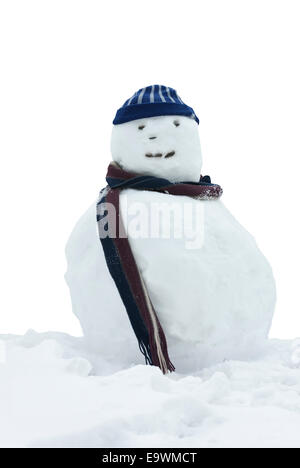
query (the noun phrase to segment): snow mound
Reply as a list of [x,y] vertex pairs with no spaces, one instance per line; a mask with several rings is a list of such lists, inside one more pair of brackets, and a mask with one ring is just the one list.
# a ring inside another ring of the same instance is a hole
[[[205,368],[191,376],[175,373],[164,377],[158,368],[141,365],[136,365],[116,372],[110,365],[85,349],[83,340],[59,333],[40,334],[30,331],[24,337],[10,336],[0,336],[0,446],[7,447],[226,447],[300,447],[299,431],[300,423],[300,339],[292,341],[270,340],[261,357],[251,361],[228,361]],[[101,375],[95,375],[97,367],[103,371]]]

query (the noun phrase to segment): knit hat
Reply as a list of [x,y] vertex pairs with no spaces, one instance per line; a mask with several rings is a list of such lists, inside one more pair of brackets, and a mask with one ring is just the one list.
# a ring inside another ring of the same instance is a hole
[[113,124],[116,125],[135,120],[149,117],[171,115],[175,115],[186,116],[194,119],[199,125],[199,120],[192,108],[183,103],[181,99],[178,95],[175,89],[160,85],[153,85],[141,89],[134,94],[131,98],[127,100],[117,112]]

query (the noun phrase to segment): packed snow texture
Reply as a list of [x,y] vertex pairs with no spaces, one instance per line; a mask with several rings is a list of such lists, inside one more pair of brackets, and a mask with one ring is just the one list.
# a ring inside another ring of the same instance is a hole
[[[226,447],[300,447],[300,339],[291,342],[275,340],[269,341],[258,359],[241,361],[228,361],[202,369],[192,375],[175,373],[164,376],[158,368],[141,365],[136,365],[114,372],[108,372],[109,364],[105,366],[101,357],[87,350],[82,339],[56,333],[38,334],[30,330],[24,337],[0,336],[1,357],[0,368],[0,447]],[[94,375],[97,368],[105,372]]]
[[[191,181],[198,182],[201,170],[202,162],[202,158],[198,127],[194,119],[181,116],[160,116],[150,118],[135,120],[119,125],[115,125],[112,130],[111,145],[112,159],[116,162],[124,169],[130,172],[139,173],[159,177],[163,177],[174,182],[185,181]],[[165,159],[165,155],[175,150],[175,156]],[[161,157],[144,157],[148,154],[161,154]]]

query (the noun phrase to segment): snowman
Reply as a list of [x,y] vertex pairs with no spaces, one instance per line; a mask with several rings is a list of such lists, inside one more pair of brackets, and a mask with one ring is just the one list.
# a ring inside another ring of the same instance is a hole
[[263,349],[270,328],[275,304],[275,286],[271,268],[252,237],[230,213],[221,201],[222,190],[220,186],[212,183],[208,176],[201,177],[202,157],[198,131],[199,121],[193,109],[185,104],[174,89],[159,85],[139,89],[118,111],[114,120],[111,141],[112,163],[108,166],[107,186],[74,228],[66,248],[68,267],[65,279],[69,285],[73,309],[81,324],[86,345],[112,367],[116,369],[145,362],[160,367],[162,371],[194,372],[208,365],[230,359],[250,359]]

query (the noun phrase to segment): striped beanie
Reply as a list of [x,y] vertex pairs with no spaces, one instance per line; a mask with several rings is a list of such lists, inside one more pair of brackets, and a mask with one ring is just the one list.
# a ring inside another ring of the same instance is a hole
[[117,112],[113,124],[116,125],[135,120],[149,117],[171,115],[175,115],[186,116],[194,119],[199,125],[199,120],[192,108],[183,103],[176,91],[172,88],[160,85],[153,85],[141,89],[134,94],[131,98],[127,100]]

